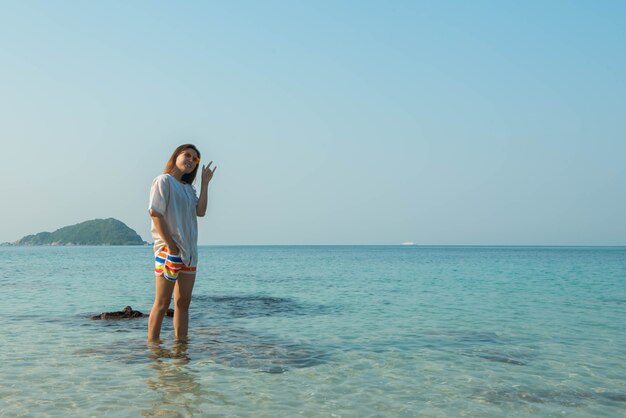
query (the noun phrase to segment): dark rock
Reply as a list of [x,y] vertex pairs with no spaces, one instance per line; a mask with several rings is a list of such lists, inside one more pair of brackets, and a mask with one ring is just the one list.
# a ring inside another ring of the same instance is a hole
[[91,319],[96,320],[110,320],[129,319],[140,318],[148,316],[148,315],[141,313],[143,312],[133,310],[130,306],[126,306],[122,311],[110,312],[104,312],[98,315],[92,316]]
[[107,320],[128,319],[139,318],[148,316],[139,311],[133,310],[130,306],[126,306],[122,311],[110,312],[104,312],[98,315],[92,316],[91,319],[96,320]]
[[[104,312],[98,315],[91,316],[90,319],[95,320],[112,320],[131,319],[147,317],[150,316],[141,312],[133,310],[131,306],[126,306],[123,310],[119,311],[111,312]],[[168,309],[166,316],[173,317],[174,311],[173,309]]]

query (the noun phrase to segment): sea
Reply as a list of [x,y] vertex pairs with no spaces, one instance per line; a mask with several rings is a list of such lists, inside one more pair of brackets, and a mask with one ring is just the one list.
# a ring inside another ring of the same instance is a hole
[[151,246],[104,247],[0,247],[0,416],[5,417],[570,417],[626,417],[626,247],[468,247],[407,245],[403,246],[201,246],[199,252],[200,264],[191,302],[189,341],[175,342],[171,318],[164,319],[161,344],[147,344],[147,319],[117,320],[91,320],[91,316],[128,307],[148,314],[155,294]]

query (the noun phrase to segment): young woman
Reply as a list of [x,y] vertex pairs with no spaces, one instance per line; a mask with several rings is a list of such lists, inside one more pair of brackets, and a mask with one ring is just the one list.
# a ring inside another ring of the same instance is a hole
[[212,161],[201,169],[201,185],[199,198],[193,185],[200,161],[200,152],[193,144],[183,144],[174,150],[165,167],[164,173],[155,178],[152,184],[150,196],[149,213],[152,220],[152,235],[154,242],[156,285],[155,300],[149,318],[148,341],[159,341],[162,322],[174,293],[174,326],[176,338],[180,340],[186,339],[188,331],[188,313],[195,277],[198,258],[197,253],[197,217],[203,217],[207,211],[208,187],[217,167],[211,169]]

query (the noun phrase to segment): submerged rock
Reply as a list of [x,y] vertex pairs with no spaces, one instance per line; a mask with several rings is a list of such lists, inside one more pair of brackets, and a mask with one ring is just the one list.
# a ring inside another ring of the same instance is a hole
[[[126,306],[123,310],[119,311],[111,312],[104,312],[98,315],[91,316],[91,320],[112,320],[131,319],[147,317],[150,316],[141,312],[133,310],[131,306]],[[173,317],[174,309],[168,309],[166,316]]]

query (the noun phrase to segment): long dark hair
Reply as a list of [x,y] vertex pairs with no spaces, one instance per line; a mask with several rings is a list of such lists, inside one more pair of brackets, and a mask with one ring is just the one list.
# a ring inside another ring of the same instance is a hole
[[[202,156],[196,146],[192,144],[184,144],[177,147],[172,154],[169,159],[166,165],[164,170],[164,174],[170,174],[172,170],[175,166],[175,163],[177,156],[187,149],[191,149],[195,150],[199,158]],[[195,179],[199,165],[199,162],[192,172],[183,175],[181,181],[185,183],[192,184]]]

